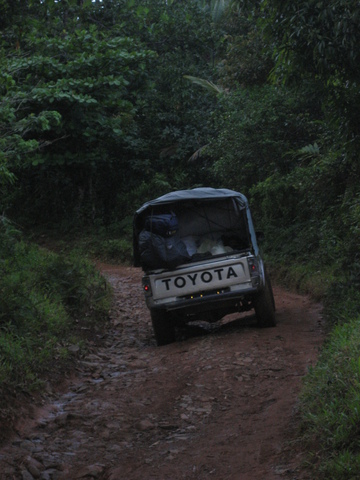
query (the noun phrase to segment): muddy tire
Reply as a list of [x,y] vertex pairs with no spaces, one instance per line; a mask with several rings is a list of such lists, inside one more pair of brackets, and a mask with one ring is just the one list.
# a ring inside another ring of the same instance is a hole
[[276,326],[275,307],[275,303],[271,283],[269,277],[265,274],[265,286],[263,290],[257,295],[254,301],[254,305],[257,321],[258,326],[263,328],[272,327]]
[[166,345],[175,341],[175,327],[170,314],[164,311],[158,310],[151,310],[151,317],[153,329],[155,336],[156,342],[158,346]]

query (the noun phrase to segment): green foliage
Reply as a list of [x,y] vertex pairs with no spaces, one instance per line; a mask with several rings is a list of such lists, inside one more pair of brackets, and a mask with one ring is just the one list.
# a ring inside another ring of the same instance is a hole
[[[30,203],[28,210],[41,211],[43,218],[61,214],[65,206],[78,212],[87,209],[94,209],[97,198],[97,182],[104,173],[118,183],[118,189],[125,186],[124,172],[129,169],[128,159],[121,152],[138,143],[135,119],[136,110],[132,96],[145,82],[144,68],[151,54],[132,39],[108,34],[93,25],[86,29],[72,21],[68,21],[67,30],[44,31],[34,24],[23,43],[23,49],[20,53],[12,55],[6,63],[7,87],[3,89],[5,106],[10,104],[8,116],[15,125],[13,136],[4,135],[6,143],[2,148],[9,159],[8,167],[29,190],[41,187],[35,192],[37,200]],[[60,189],[63,202],[62,206],[57,198],[49,193]],[[24,203],[21,196],[15,209]]]
[[360,411],[360,334],[359,299],[358,287],[347,286],[347,294],[343,297],[338,289],[336,305],[328,306],[328,313],[334,322],[338,323],[331,332],[318,361],[317,365],[311,369],[306,377],[302,397],[302,405],[305,433],[309,436],[311,441],[316,440],[317,444],[317,451],[322,461],[316,465],[316,478],[339,480],[356,478],[359,464],[358,448]]
[[44,373],[56,368],[61,368],[70,354],[67,347],[77,334],[80,342],[81,326],[93,329],[106,320],[109,306],[109,290],[105,282],[90,263],[83,260],[77,255],[70,255],[67,259],[16,239],[17,232],[6,224],[0,231],[0,383],[10,383],[30,388],[36,386]]
[[288,151],[297,146],[301,146],[309,142],[315,134],[316,130],[311,118],[316,105],[308,105],[306,99],[298,96],[300,92],[266,86],[244,90],[238,90],[221,98],[221,109],[218,114],[214,114],[214,121],[218,134],[211,142],[206,152],[212,157],[214,170],[221,182],[235,189],[248,193],[251,187],[265,180],[270,176],[277,173],[281,175],[285,174],[294,167],[294,162]]
[[300,149],[292,170],[285,174],[274,173],[264,181],[257,184],[251,189],[251,197],[260,221],[260,228],[264,230],[266,239],[265,243],[268,253],[283,261],[311,263],[319,268],[331,267],[342,276],[359,276],[358,229],[358,205],[359,199],[356,186],[349,187],[348,174],[344,157],[340,152],[325,151],[317,145]]
[[245,87],[261,86],[268,83],[268,77],[274,65],[272,57],[273,45],[270,45],[257,24],[262,16],[256,2],[252,2],[246,9],[242,2],[238,2],[228,1],[228,14],[226,17],[226,35],[225,37],[226,53],[219,64],[219,72],[223,83],[226,88],[235,89],[240,86]]
[[263,22],[271,36],[277,40],[277,67],[282,70],[289,68],[302,74],[307,71],[325,76],[325,80],[332,75],[344,77],[349,80],[357,80],[359,73],[359,33],[357,26],[360,14],[360,7],[357,1],[353,0],[307,1],[303,0],[295,3],[290,1],[276,0],[267,0],[260,2],[263,13]]
[[2,96],[0,104],[0,184],[14,183],[16,177],[13,172],[16,166],[20,164],[22,158],[28,154],[35,152],[47,143],[43,140],[37,140],[29,136],[40,134],[48,130],[53,126],[59,125],[61,118],[57,111],[43,111],[38,113],[18,114],[21,104],[29,99],[21,93],[11,92],[15,84],[14,80],[10,73],[3,72],[0,76],[0,93]]
[[360,144],[360,131],[358,119],[360,106],[360,99],[358,85],[360,76],[359,61],[360,50],[359,45],[359,30],[357,26],[360,13],[359,3],[353,0],[309,1],[292,2],[288,1],[260,1],[262,14],[260,22],[268,42],[273,42],[276,65],[272,75],[273,82],[283,81],[290,83],[321,82],[321,101],[327,124],[330,128],[332,134],[327,139],[333,150],[342,151],[350,180],[358,183],[360,175],[358,156]]
[[142,126],[142,132],[149,141],[148,146],[152,154],[152,162],[153,172],[164,174],[171,185],[174,172],[177,176],[186,170],[189,178],[188,185],[195,181],[198,174],[196,167],[186,162],[192,153],[204,145],[213,133],[208,121],[209,114],[216,106],[216,98],[209,92],[202,92],[185,79],[185,75],[201,78],[213,83],[215,72],[215,60],[222,48],[220,31],[214,27],[210,14],[199,7],[198,2],[174,2],[169,6],[158,0],[145,2],[149,9],[147,20],[152,26],[151,30],[142,33],[142,39],[156,50],[157,54],[151,75],[154,87],[143,98],[143,106],[144,122]]
[[200,94],[182,77],[186,74],[211,80],[214,70],[214,59],[220,44],[221,33],[214,28],[210,13],[206,13],[197,2],[164,2],[160,0],[135,1],[120,0],[116,2],[27,2],[11,8],[13,22],[7,23],[3,33],[3,47],[0,63],[2,67],[1,88],[4,121],[0,121],[0,149],[6,157],[0,164],[8,180],[17,178],[18,190],[7,188],[0,200],[0,204],[18,218],[24,213],[22,223],[62,222],[63,229],[80,224],[107,224],[119,220],[129,213],[123,211],[118,199],[133,192],[141,182],[147,182],[159,171],[173,189],[172,178],[183,176],[183,169],[187,169],[188,184],[197,180],[198,170],[185,162],[187,158],[206,142],[211,132],[208,127],[208,114],[216,100]]
[[[82,256],[92,259],[98,259],[103,262],[110,262],[108,263],[132,265],[132,251],[133,247],[131,234],[128,232],[124,232],[124,230],[132,230],[132,217],[123,220],[120,224],[115,224],[101,229],[95,233],[91,232],[83,235],[81,239],[77,238],[70,238],[70,243],[73,243],[76,251]],[[65,252],[68,250],[67,246],[63,246]],[[59,247],[61,243],[56,242]]]
[[336,281],[336,275],[335,268],[331,265],[327,267],[323,266],[320,270],[318,265],[315,261],[308,263],[301,259],[289,262],[288,257],[283,258],[278,254],[269,253],[268,249],[266,249],[267,261],[271,274],[272,278],[276,284],[292,291],[311,296],[312,299],[322,302],[327,295],[332,286]]
[[119,239],[107,239],[102,242],[101,243],[97,251],[95,251],[95,255],[105,260],[110,261],[114,261],[119,262],[124,264],[128,263],[129,264],[132,258],[132,242],[124,238]]
[[149,200],[165,194],[172,190],[176,190],[184,188],[186,186],[188,179],[186,172],[177,171],[173,171],[173,176],[170,181],[165,174],[156,173],[150,178],[139,183],[135,189],[127,194],[119,198],[119,204],[122,211],[127,213],[129,216],[133,216],[134,212],[144,203]]

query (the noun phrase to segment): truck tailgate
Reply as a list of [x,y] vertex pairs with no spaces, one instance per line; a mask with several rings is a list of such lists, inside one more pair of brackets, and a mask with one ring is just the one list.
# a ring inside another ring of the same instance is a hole
[[205,263],[193,265],[187,265],[172,272],[164,272],[150,276],[153,299],[184,296],[203,291],[225,288],[229,286],[243,283],[247,285],[251,281],[247,259],[247,257],[242,256],[236,257],[232,256],[231,258],[224,258]]

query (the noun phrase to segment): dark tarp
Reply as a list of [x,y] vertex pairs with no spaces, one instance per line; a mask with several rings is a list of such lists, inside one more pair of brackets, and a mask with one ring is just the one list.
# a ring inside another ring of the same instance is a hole
[[207,187],[197,188],[186,190],[181,190],[172,192],[147,202],[142,205],[136,212],[137,215],[152,206],[164,204],[181,201],[192,200],[198,200],[207,199],[209,200],[219,198],[234,197],[239,198],[244,207],[247,206],[247,201],[246,197],[242,194],[238,192],[227,189],[218,189]]

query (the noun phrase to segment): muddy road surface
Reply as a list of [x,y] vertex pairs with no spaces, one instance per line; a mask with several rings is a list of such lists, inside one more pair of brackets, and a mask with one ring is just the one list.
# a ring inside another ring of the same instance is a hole
[[302,454],[294,442],[297,434],[297,401],[302,379],[309,366],[315,363],[324,336],[320,306],[303,297],[274,288],[277,311],[277,328],[257,329],[253,314],[245,316],[233,315],[211,329],[189,328],[179,332],[180,338],[176,343],[162,347],[155,345],[150,319],[141,291],[141,271],[137,269],[102,265],[103,272],[114,287],[115,297],[111,325],[100,347],[94,348],[83,360],[61,392],[49,392],[30,417],[20,422],[16,433],[0,451],[0,480],[65,480],[84,479],[117,480],[272,480],[308,478],[301,468]]

